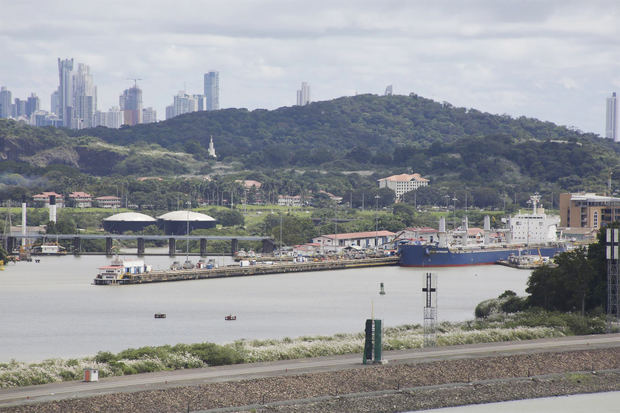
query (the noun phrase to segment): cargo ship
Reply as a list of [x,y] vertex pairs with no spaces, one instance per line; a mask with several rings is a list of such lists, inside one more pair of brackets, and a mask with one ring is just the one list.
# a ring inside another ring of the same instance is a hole
[[445,217],[440,219],[436,242],[409,242],[399,245],[399,265],[407,267],[439,267],[485,265],[491,265],[500,260],[506,260],[512,255],[535,255],[543,257],[552,257],[558,253],[566,251],[568,247],[566,243],[557,238],[557,226],[559,222],[559,217],[546,214],[543,208],[539,207],[540,196],[536,194],[529,198],[533,208],[532,213],[521,213],[511,217],[507,221],[507,228],[492,231],[489,217],[485,215],[484,222],[483,239],[470,239],[467,218],[464,219],[461,227],[450,232],[446,232]]

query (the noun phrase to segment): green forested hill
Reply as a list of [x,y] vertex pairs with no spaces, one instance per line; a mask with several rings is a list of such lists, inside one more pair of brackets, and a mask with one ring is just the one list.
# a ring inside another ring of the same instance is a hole
[[[264,177],[276,177],[272,170],[298,169],[342,171],[365,169],[377,173],[365,183],[369,186],[378,177],[394,173],[418,172],[429,178],[435,186],[492,188],[504,194],[517,187],[549,191],[586,189],[599,190],[605,186],[610,170],[615,178],[620,178],[619,145],[592,134],[585,134],[551,123],[523,117],[515,119],[505,115],[496,115],[436,102],[417,96],[385,96],[361,95],[314,103],[301,107],[286,107],[271,111],[236,109],[192,113],[161,122],[116,130],[104,128],[73,131],[28,127],[12,121],[0,120],[0,178],[12,174],[33,177],[45,175],[56,170],[53,175],[66,174],[68,170],[99,176],[174,175],[209,171],[206,153],[210,135],[214,139],[218,159],[226,163],[234,162],[247,170],[260,171]],[[341,195],[346,187],[331,188]],[[289,173],[291,183],[299,179]]]
[[429,148],[434,143],[442,145],[454,143],[460,139],[497,135],[506,135],[517,141],[532,139],[542,140],[593,139],[595,135],[579,133],[551,123],[522,117],[517,119],[485,113],[472,109],[458,108],[416,96],[386,96],[360,95],[315,103],[302,107],[286,107],[271,111],[261,110],[229,109],[211,112],[199,112],[180,116],[164,122],[117,130],[102,128],[78,132],[99,137],[111,143],[124,144],[140,142],[157,143],[169,149],[192,151],[208,146],[209,136],[213,136],[218,154],[223,159],[242,160],[247,166],[260,165],[277,167],[300,166],[317,166],[331,162],[347,169],[353,163],[387,165],[417,161],[414,155],[404,158],[403,149],[410,154]]

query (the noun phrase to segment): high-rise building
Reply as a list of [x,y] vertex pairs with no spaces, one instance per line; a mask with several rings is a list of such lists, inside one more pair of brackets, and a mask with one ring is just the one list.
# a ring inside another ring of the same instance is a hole
[[12,93],[4,86],[0,88],[0,118],[7,118],[11,117],[12,113]]
[[310,86],[306,83],[308,82],[302,82],[300,90],[297,90],[297,105],[300,106],[306,105],[310,103],[311,102],[310,91]]
[[59,79],[58,100],[58,115],[65,127],[71,127],[71,121],[73,117],[73,104],[72,100],[73,96],[72,79],[73,59],[66,59],[62,60],[58,58]]
[[123,123],[123,112],[117,107],[111,107],[107,112],[97,111],[94,117],[94,126],[102,126],[116,129],[120,128]]
[[219,109],[219,72],[215,71],[210,71],[204,75],[204,94],[206,98],[206,110],[210,111]]
[[16,119],[22,116],[26,116],[26,101],[18,98],[15,98],[14,103],[12,106],[12,117]]
[[90,68],[87,64],[78,63],[77,72],[72,75],[73,91],[73,107],[74,107],[72,123],[71,127],[75,129],[89,128],[94,126],[94,116],[97,109],[97,91],[93,81],[93,78],[90,72]]
[[[171,113],[172,117],[178,116],[182,114],[198,111],[198,101],[192,96],[188,94],[184,91],[179,91],[178,93],[174,98],[172,109]],[[169,119],[168,114],[167,110],[167,119]]]
[[616,142],[620,141],[618,140],[617,120],[617,105],[616,92],[613,92],[611,97],[607,97],[606,114],[606,138],[611,139]]
[[123,124],[131,126],[142,123],[142,90],[138,88],[135,83],[133,87],[125,90],[119,99],[120,107],[124,117]]
[[198,94],[194,94],[193,97],[196,100],[197,104],[197,111],[206,111],[207,109],[207,100],[205,95]]
[[27,98],[26,105],[26,116],[29,117],[35,112],[39,110],[40,106],[40,101],[36,94],[32,93],[31,93],[30,97]]
[[157,122],[157,119],[156,110],[151,107],[147,107],[149,108],[144,108],[142,111],[143,115],[142,116],[142,123],[146,124],[149,123],[153,123]]
[[51,113],[53,113],[57,115],[59,115],[60,111],[59,98],[59,90],[56,90],[51,94],[50,99],[50,103]]
[[389,96],[393,95],[393,87],[392,85],[388,85],[385,90],[384,95],[385,96]]

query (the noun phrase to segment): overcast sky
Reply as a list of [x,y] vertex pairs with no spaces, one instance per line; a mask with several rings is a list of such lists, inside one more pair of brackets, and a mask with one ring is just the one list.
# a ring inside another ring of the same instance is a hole
[[127,79],[140,77],[144,106],[153,106],[163,120],[166,107],[179,90],[202,94],[204,73],[213,69],[220,72],[220,107],[273,108],[293,105],[301,81],[309,81],[313,102],[358,93],[382,94],[386,86],[392,83],[395,94],[414,94],[492,113],[534,117],[604,135],[605,98],[620,88],[620,1],[533,1],[469,0],[437,1],[375,0],[369,1],[275,0],[245,1],[155,0],[0,0],[0,85],[7,86],[15,97],[24,98],[34,91],[41,99],[43,109],[50,109],[50,95],[58,86],[57,58],[69,58],[90,65],[98,91],[98,108],[105,110],[118,104],[118,95],[134,82]]

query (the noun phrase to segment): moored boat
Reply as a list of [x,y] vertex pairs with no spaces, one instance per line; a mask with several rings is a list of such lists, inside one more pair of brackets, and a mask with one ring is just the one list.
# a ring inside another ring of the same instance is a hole
[[483,239],[475,240],[470,240],[470,233],[466,217],[461,228],[446,232],[445,217],[440,220],[437,242],[425,243],[416,242],[400,245],[399,250],[400,255],[399,265],[409,267],[435,267],[485,265],[491,265],[499,261],[507,261],[510,256],[529,255],[552,257],[559,253],[567,250],[567,244],[557,239],[556,232],[559,217],[545,215],[544,209],[537,207],[540,198],[537,194],[531,197],[533,211],[529,214],[518,214],[508,219],[508,228],[492,231],[488,215],[484,221]]
[[100,271],[92,282],[96,285],[125,284],[140,279],[142,275],[151,271],[151,267],[145,264],[143,260],[137,259],[128,260],[115,257],[110,264],[99,268]]

